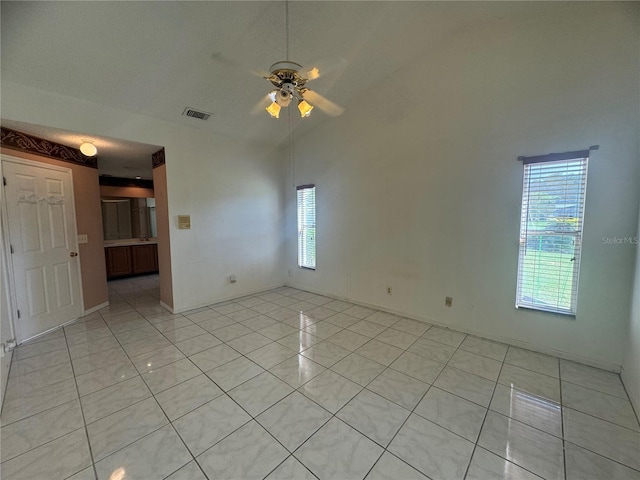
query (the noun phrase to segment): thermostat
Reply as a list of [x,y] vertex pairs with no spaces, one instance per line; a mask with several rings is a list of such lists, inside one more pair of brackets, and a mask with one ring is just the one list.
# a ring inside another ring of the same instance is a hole
[[189,229],[191,228],[190,215],[178,215],[178,228],[181,229]]

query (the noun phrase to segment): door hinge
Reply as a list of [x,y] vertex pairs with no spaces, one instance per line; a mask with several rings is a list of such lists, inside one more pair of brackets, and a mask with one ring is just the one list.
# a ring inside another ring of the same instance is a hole
[[10,245],[10,253],[12,254],[14,253],[14,249],[12,245]]
[[17,310],[17,318],[20,319],[21,317],[21,315],[20,310]]
[[7,183],[6,176],[5,178],[3,175],[3,185],[5,185],[6,187]]

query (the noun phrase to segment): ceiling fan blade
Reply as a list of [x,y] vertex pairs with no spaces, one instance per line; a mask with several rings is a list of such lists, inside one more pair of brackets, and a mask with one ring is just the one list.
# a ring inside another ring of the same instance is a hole
[[251,73],[256,76],[266,79],[270,79],[273,75],[271,73],[265,70],[259,69],[251,69],[250,72]]
[[267,93],[264,97],[255,104],[251,111],[251,115],[256,115],[264,113],[266,113],[265,110],[271,103],[271,99]]
[[334,103],[318,93],[308,89],[306,89],[302,94],[303,98],[308,101],[311,105],[316,106],[321,110],[328,114],[328,115],[335,116],[341,115],[344,111],[344,108]]
[[307,68],[299,72],[300,76],[307,79],[309,81],[317,79],[320,75],[320,73],[319,68],[314,66],[314,67]]
[[309,81],[313,80],[337,70],[343,69],[347,66],[347,62],[343,57],[338,60],[333,62],[321,62],[313,66],[302,69],[299,73],[302,77],[307,79]]
[[232,58],[226,56],[221,53],[214,53],[210,55],[212,60],[213,61],[220,64],[228,68],[232,68],[238,71],[247,72],[247,71],[256,76],[268,79],[272,74],[266,70],[260,69],[255,69],[249,68],[244,64]]

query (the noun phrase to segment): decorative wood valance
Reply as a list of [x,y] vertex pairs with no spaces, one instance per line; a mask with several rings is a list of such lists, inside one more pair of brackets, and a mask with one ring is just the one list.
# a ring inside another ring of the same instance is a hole
[[152,167],[155,168],[165,164],[165,151],[164,147],[152,154]]
[[0,145],[7,148],[48,157],[58,160],[97,169],[97,157],[88,157],[84,155],[77,149],[21,132],[4,127],[0,127]]

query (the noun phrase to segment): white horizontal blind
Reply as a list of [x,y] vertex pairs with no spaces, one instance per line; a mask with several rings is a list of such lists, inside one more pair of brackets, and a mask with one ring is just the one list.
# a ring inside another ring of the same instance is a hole
[[297,203],[298,225],[298,266],[303,268],[316,269],[316,218],[315,195],[315,185],[305,185],[297,187]]
[[572,315],[576,313],[579,271],[585,200],[588,157],[535,163],[525,163],[521,217],[516,306]]

